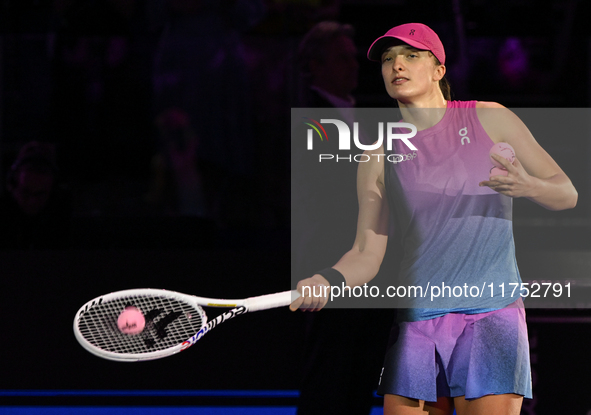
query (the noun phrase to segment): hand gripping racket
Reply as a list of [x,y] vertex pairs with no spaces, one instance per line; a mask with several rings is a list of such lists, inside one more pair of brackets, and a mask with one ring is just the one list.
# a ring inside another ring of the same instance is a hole
[[[216,299],[192,296],[172,291],[153,289],[131,289],[112,293],[92,299],[79,309],[74,320],[74,329],[75,337],[86,350],[104,359],[130,362],[156,359],[172,355],[184,350],[191,346],[207,333],[220,324],[239,315],[249,312],[287,306],[300,295],[296,290],[236,300]],[[119,315],[129,306],[135,307],[141,311],[145,319],[145,325],[142,331],[136,334],[126,334],[120,331],[117,322]],[[202,306],[232,308],[208,322]]]

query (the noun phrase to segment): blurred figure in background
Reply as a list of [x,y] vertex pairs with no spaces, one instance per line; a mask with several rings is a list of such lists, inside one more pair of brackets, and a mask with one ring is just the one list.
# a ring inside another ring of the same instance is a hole
[[155,121],[159,132],[160,143],[160,152],[153,157],[152,164],[152,173],[153,177],[150,191],[146,198],[149,203],[165,214],[171,215],[209,217],[208,201],[206,200],[203,177],[198,165],[198,139],[191,127],[188,113],[176,108],[171,108],[160,113]]
[[325,21],[317,24],[306,34],[299,47],[298,58],[300,69],[304,85],[300,98],[302,106],[309,107],[325,107],[346,108],[353,107],[355,103],[352,93],[357,86],[359,64],[357,58],[357,49],[353,39],[354,31],[352,26],[329,21]]
[[[381,366],[380,355],[385,352],[389,331],[381,325],[391,326],[393,310],[355,309],[326,309],[321,313],[306,313],[306,339],[298,415],[324,414],[357,415],[367,414],[371,411],[374,390],[379,377]],[[332,261],[337,261],[345,250],[350,249],[354,241],[358,209],[356,185],[357,163],[320,163],[305,156],[305,146],[297,146],[292,158],[292,273],[298,277],[312,275]],[[353,41],[353,26],[331,21],[323,21],[314,26],[304,37],[299,46],[298,60],[304,85],[300,95],[300,107],[317,108],[334,108],[334,116],[349,122],[355,102],[351,92],[357,87],[358,70],[357,49]]]
[[75,187],[77,182],[105,184],[112,196],[121,187],[120,183],[144,184],[149,170],[149,158],[153,152],[150,124],[152,118],[151,69],[157,33],[146,21],[146,8],[154,1],[121,0],[89,1],[85,0],[54,0],[53,36],[50,49],[52,65],[52,101],[50,105],[50,138],[61,146],[60,166]]
[[69,243],[71,208],[71,199],[68,191],[58,180],[58,171],[54,145],[33,141],[24,145],[19,152],[7,175],[6,190],[0,199],[0,248],[5,249],[57,249],[66,248]]
[[220,224],[226,226],[248,222],[257,214],[257,206],[252,203],[254,165],[256,150],[253,128],[253,104],[250,81],[247,72],[246,54],[242,38],[245,31],[252,27],[264,16],[266,9],[263,0],[168,0],[160,3],[162,7],[160,13],[164,18],[162,30],[154,60],[153,87],[155,114],[172,107],[182,108],[189,116],[196,134],[200,139],[200,158],[208,163],[207,168],[218,182],[216,186],[221,197],[218,208]]

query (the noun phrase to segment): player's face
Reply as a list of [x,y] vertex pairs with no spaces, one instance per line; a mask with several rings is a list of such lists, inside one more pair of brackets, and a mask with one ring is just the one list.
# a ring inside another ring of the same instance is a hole
[[403,103],[413,102],[423,97],[430,98],[440,92],[438,83],[445,73],[445,67],[442,65],[436,65],[433,56],[427,51],[419,50],[405,44],[389,47],[382,55],[382,74],[388,94],[393,98]]

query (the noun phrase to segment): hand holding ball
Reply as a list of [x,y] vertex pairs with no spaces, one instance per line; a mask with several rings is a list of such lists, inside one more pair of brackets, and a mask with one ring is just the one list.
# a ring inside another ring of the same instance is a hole
[[500,142],[493,145],[489,152],[491,161],[495,167],[503,168],[502,164],[501,164],[493,158],[492,159],[492,154],[496,154],[506,159],[511,163],[513,163],[515,156],[515,152],[513,148],[510,144],[504,142]]
[[507,176],[508,174],[507,170],[503,166],[503,165],[493,158],[492,155],[496,154],[504,158],[511,163],[513,163],[515,159],[515,152],[513,148],[510,144],[504,142],[500,142],[493,145],[489,152],[489,157],[492,162],[494,167],[490,171],[490,177],[497,175]]
[[138,308],[131,306],[127,306],[123,311],[118,317],[117,324],[119,329],[122,333],[131,335],[140,333],[144,329],[145,325],[145,318],[142,313]]
[[489,177],[496,176],[506,176],[508,175],[508,171],[503,168],[496,167],[492,167],[489,174]]

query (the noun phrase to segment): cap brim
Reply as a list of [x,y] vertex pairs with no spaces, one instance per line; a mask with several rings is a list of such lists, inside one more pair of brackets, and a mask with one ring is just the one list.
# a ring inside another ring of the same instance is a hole
[[403,37],[386,36],[382,36],[375,40],[368,50],[367,56],[369,60],[374,61],[381,61],[381,56],[383,51],[386,47],[393,46],[399,44],[407,44],[411,46],[420,50],[428,50],[424,45],[411,39]]

